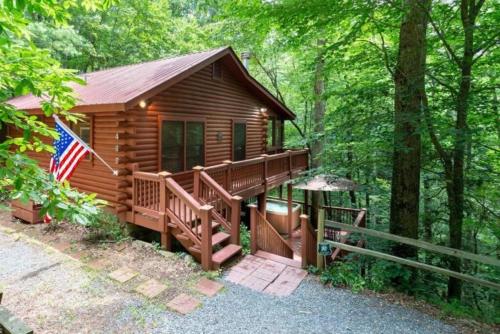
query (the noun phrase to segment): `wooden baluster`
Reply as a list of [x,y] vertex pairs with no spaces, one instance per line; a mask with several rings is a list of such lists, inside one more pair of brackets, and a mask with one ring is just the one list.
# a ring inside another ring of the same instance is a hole
[[233,187],[232,181],[233,182],[232,176],[233,178],[232,171],[232,161],[230,160],[224,160],[223,163],[224,164],[226,165],[225,176],[224,180],[225,188],[229,193],[232,193]]
[[251,204],[248,206],[250,209],[250,223],[251,243],[251,254],[255,254],[257,251],[257,207],[255,204]]
[[202,268],[206,271],[212,270],[212,232],[211,215],[211,211],[213,207],[209,205],[205,205],[200,208],[201,227],[202,231],[201,242],[201,256]]

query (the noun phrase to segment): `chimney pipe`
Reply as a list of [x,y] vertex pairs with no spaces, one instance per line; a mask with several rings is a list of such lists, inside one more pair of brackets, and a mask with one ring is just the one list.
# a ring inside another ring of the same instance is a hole
[[250,51],[246,51],[241,53],[241,57],[244,68],[248,70],[249,62],[250,57],[251,59],[251,53]]

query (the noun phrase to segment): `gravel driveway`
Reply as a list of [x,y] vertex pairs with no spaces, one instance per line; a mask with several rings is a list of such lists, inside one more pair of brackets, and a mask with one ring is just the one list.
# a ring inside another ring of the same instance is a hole
[[325,287],[308,277],[291,296],[281,298],[259,293],[223,280],[226,289],[213,298],[201,298],[203,306],[187,316],[178,315],[167,310],[164,305],[167,301],[150,301],[135,293],[125,290],[118,284],[111,281],[102,273],[89,270],[78,262],[61,253],[48,250],[42,245],[33,244],[22,238],[16,241],[16,236],[0,232],[0,283],[5,291],[3,304],[22,318],[38,333],[237,333],[420,333],[458,333],[455,328],[416,311],[387,303],[381,299],[354,294],[346,290]]

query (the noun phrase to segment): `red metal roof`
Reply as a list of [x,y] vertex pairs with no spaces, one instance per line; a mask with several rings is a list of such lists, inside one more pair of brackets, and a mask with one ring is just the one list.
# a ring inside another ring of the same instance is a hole
[[[236,64],[239,77],[244,79],[253,91],[270,102],[276,108],[290,118],[294,118],[294,114],[248,74],[239,61],[230,47],[225,47],[212,50],[136,64],[127,65],[84,74],[80,75],[86,81],[86,85],[81,85],[74,83],[70,84],[74,91],[77,98],[75,110],[85,110],[85,107],[102,107],[106,110],[123,110],[137,103],[139,99],[151,97],[171,85],[179,81],[212,62],[225,56],[230,56]],[[30,94],[13,98],[7,102],[19,109],[28,110],[40,109],[40,98]]]

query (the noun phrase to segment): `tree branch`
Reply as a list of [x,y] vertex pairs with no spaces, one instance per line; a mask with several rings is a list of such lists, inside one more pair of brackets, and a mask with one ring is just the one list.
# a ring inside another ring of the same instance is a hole
[[430,15],[429,9],[422,5],[421,6],[431,25],[451,57],[451,58],[461,69],[462,65],[462,62],[458,57],[446,39],[443,33],[432,18],[431,13]]
[[437,83],[446,88],[453,94],[457,96],[458,92],[455,88],[448,84],[444,82],[440,79],[432,74],[430,71],[426,71],[426,74],[433,80]]
[[428,105],[427,97],[424,93],[423,102],[423,112],[425,120],[430,137],[432,143],[439,155],[445,166],[451,167],[451,159],[448,153],[442,146],[438,138],[433,125]]

